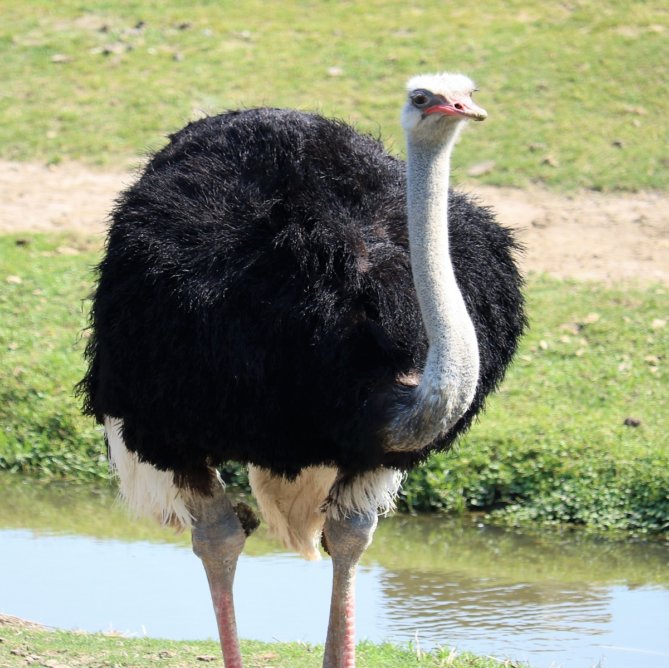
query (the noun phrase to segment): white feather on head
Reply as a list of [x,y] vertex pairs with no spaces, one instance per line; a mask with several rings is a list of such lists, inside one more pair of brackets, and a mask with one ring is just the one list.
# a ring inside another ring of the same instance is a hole
[[476,88],[474,83],[468,76],[457,73],[444,73],[423,74],[414,76],[407,81],[406,88],[408,93],[418,89],[425,89],[436,94],[441,94],[448,98],[464,94],[471,94]]

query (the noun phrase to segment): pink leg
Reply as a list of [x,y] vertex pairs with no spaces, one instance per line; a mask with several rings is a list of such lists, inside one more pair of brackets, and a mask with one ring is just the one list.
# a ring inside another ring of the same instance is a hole
[[355,574],[357,565],[361,556],[370,543],[377,524],[377,514],[356,515],[338,520],[328,518],[325,523],[324,532],[327,548],[332,558],[333,566],[333,584],[329,623],[324,655],[323,668],[355,668]]
[[225,668],[242,668],[242,664],[237,632],[232,589],[237,562],[244,545],[247,534],[234,508],[221,487],[217,487],[212,497],[198,497],[189,503],[195,519],[192,532],[193,551],[202,561],[208,579],[218,627]]

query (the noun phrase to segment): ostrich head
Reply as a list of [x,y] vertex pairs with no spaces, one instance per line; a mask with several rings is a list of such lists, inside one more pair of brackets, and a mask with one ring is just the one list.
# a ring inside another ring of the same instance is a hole
[[487,117],[487,112],[473,102],[472,95],[475,90],[475,84],[466,75],[447,73],[415,76],[407,82],[408,97],[401,116],[402,125],[408,137],[413,139],[441,143],[453,137],[461,126],[463,121],[470,119],[481,121]]

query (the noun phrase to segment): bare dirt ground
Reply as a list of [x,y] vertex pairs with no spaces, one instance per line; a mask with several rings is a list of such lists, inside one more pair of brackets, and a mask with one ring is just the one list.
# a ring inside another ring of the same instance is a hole
[[[657,283],[669,284],[669,195],[664,193],[608,194],[589,192],[561,195],[536,187],[525,189],[481,187],[468,189],[497,211],[501,222],[516,229],[526,250],[521,262],[525,271],[546,272],[557,277],[612,282]],[[117,193],[133,181],[134,175],[127,172],[98,171],[73,163],[50,167],[38,164],[0,161],[0,233],[39,231],[70,231],[103,238],[107,214]]]
[[49,628],[38,623],[27,620],[14,616],[0,613],[0,630],[2,627],[20,629],[35,630],[39,631],[46,630]]

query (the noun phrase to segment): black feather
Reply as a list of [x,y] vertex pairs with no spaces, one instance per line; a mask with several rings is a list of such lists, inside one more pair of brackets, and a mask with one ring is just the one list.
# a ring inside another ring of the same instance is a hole
[[518,249],[511,232],[496,223],[493,213],[462,194],[451,192],[449,214],[452,259],[456,276],[477,333],[480,351],[480,380],[473,404],[451,433],[417,453],[387,455],[378,437],[374,399],[396,385],[398,375],[422,369],[427,346],[409,265],[406,214],[405,167],[376,141],[340,122],[289,110],[257,109],[224,114],[192,123],[171,137],[170,143],[152,158],[140,179],[121,196],[115,208],[91,313],[92,335],[86,352],[90,368],[79,386],[88,412],[101,421],[105,415],[123,419],[126,446],[160,469],[172,469],[181,483],[200,488],[208,478],[207,467],[231,460],[256,464],[291,477],[310,464],[333,464],[349,475],[380,466],[411,467],[435,449],[444,449],[466,428],[503,376],[525,324],[520,278],[512,255]]

